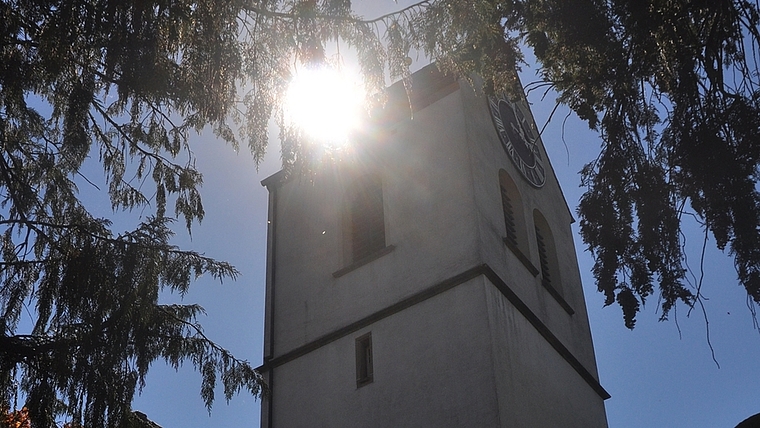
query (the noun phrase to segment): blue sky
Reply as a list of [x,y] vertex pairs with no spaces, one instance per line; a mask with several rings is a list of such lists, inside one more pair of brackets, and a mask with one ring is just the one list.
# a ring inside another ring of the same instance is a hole
[[[701,311],[697,308],[687,318],[687,308],[679,307],[668,322],[658,322],[657,299],[654,295],[640,315],[636,330],[630,331],[624,327],[620,310],[615,306],[603,308],[603,296],[596,291],[591,269],[593,262],[581,241],[575,223],[576,246],[596,352],[600,381],[612,396],[606,403],[609,427],[732,427],[745,418],[760,411],[760,337],[753,326],[744,291],[738,284],[731,259],[714,248],[714,240],[710,236],[707,248],[703,286],[711,340],[720,369],[713,360],[706,338],[706,323]],[[208,336],[240,357],[258,366],[262,357],[267,192],[258,182],[280,169],[277,129],[271,129],[272,142],[269,153],[257,172],[245,146],[238,155],[209,132],[191,139],[200,171],[204,173],[203,199],[207,214],[202,224],[194,226],[192,240],[178,223],[177,244],[232,263],[241,271],[240,279],[220,285],[209,278],[201,278],[184,298],[185,303],[200,303],[209,313],[201,321]],[[200,378],[189,363],[177,372],[157,362],[148,376],[148,385],[133,405],[165,428],[202,426],[241,427],[258,426],[260,403],[243,392],[226,405],[220,389],[211,416],[206,412],[199,394]],[[574,211],[582,192],[578,170],[597,155],[600,139],[564,107],[560,107],[543,134],[543,141],[570,207]],[[699,275],[699,256],[703,236],[697,228],[688,227],[687,251],[691,268]],[[543,125],[554,106],[554,97],[534,94],[530,99],[539,128]],[[374,3],[359,13],[374,17],[381,8],[403,7],[388,1]],[[522,76],[524,85],[535,79],[535,69],[525,68]]]

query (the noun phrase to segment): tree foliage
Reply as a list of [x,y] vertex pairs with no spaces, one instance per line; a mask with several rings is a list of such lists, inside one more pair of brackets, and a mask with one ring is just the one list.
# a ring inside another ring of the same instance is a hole
[[641,303],[658,288],[663,320],[678,301],[691,306],[700,298],[700,289],[685,284],[685,265],[680,227],[684,216],[692,212],[705,230],[713,235],[719,249],[728,249],[734,259],[738,277],[752,302],[760,304],[760,198],[756,186],[760,154],[760,92],[757,56],[760,42],[758,6],[757,2],[723,0],[715,1],[564,1],[553,9],[527,3],[524,14],[526,38],[542,64],[542,76],[559,90],[561,102],[566,103],[602,135],[603,146],[598,159],[582,170],[583,183],[587,188],[579,208],[582,235],[595,257],[594,275],[608,305],[616,301],[622,306],[625,324],[632,329]]
[[[642,302],[658,290],[663,319],[679,301],[692,306],[701,294],[686,283],[681,218],[690,211],[734,258],[739,280],[753,301],[760,304],[760,198],[756,190],[760,129],[757,53],[760,46],[758,2],[731,0],[432,0],[403,5],[388,15],[367,19],[355,15],[350,0],[105,0],[1,0],[0,5],[0,297],[0,403],[23,394],[34,426],[51,426],[59,414],[90,427],[126,424],[134,392],[142,385],[150,363],[163,358],[176,366],[190,360],[202,375],[201,394],[210,407],[216,380],[221,378],[228,399],[242,386],[258,395],[263,383],[250,366],[207,339],[194,321],[200,307],[157,304],[161,289],[184,293],[194,278],[206,273],[218,278],[235,277],[234,267],[170,245],[172,220],[180,218],[188,229],[204,215],[199,191],[202,181],[187,137],[209,125],[218,137],[234,145],[247,143],[256,162],[262,160],[269,138],[266,130],[272,117],[280,124],[284,167],[308,166],[310,146],[283,119],[281,109],[287,84],[297,64],[331,63],[330,51],[347,47],[355,53],[371,99],[380,104],[388,80],[401,79],[412,92],[408,56],[418,52],[465,79],[478,72],[487,91],[505,90],[520,94],[515,68],[521,64],[523,48],[533,50],[542,79],[556,91],[559,98],[602,135],[602,153],[581,172],[587,189],[579,209],[583,237],[596,259],[594,273],[606,304],[620,303],[626,325],[632,328]],[[114,233],[110,222],[89,211],[76,186],[90,186],[82,170],[86,162],[101,164],[113,211],[146,210],[152,214],[131,232]],[[34,315],[29,331],[21,330],[20,317],[27,310]]]
[[[163,359],[176,367],[189,360],[202,375],[201,395],[210,409],[217,381],[223,384],[228,399],[242,387],[258,396],[264,383],[251,366],[208,339],[194,320],[203,309],[195,305],[165,305],[157,303],[160,290],[185,293],[193,279],[205,273],[217,278],[235,278],[237,271],[231,265],[170,245],[172,219],[165,212],[173,201],[175,215],[183,219],[188,227],[204,213],[198,189],[202,182],[187,141],[188,133],[211,123],[224,134],[223,120],[236,96],[234,82],[241,70],[236,6],[233,2],[49,1],[1,1],[0,6],[0,252],[0,404],[22,396],[34,427],[54,426],[58,417],[91,427],[129,425],[132,399],[153,361]],[[89,157],[102,165],[113,210],[152,212],[133,232],[114,233],[108,220],[96,218],[80,198],[77,185],[90,185],[81,170]],[[24,312],[32,316],[31,326],[19,324]]]

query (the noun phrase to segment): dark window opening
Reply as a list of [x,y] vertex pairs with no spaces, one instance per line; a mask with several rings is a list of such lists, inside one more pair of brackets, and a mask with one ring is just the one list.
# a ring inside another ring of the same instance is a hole
[[368,175],[357,183],[351,195],[350,212],[350,232],[352,260],[356,261],[371,255],[385,247],[385,235],[382,184],[380,178],[374,175]]
[[371,333],[368,333],[356,339],[355,349],[356,351],[356,378],[357,388],[361,387],[372,382],[373,378],[372,344]]

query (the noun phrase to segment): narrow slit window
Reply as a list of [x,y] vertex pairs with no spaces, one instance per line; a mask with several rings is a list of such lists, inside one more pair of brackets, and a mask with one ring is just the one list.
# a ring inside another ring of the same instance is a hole
[[368,333],[356,339],[355,347],[356,351],[356,383],[358,388],[370,383],[373,381],[373,367],[372,344],[371,333]]

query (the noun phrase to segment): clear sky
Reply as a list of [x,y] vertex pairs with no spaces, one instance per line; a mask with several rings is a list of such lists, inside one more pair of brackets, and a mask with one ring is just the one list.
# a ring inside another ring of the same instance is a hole
[[[745,418],[760,411],[760,336],[753,326],[744,291],[738,284],[731,259],[714,248],[714,241],[710,235],[705,258],[703,288],[711,341],[720,369],[713,360],[706,337],[707,327],[702,311],[697,308],[687,317],[688,308],[680,306],[667,322],[658,322],[657,297],[653,295],[640,315],[636,330],[630,331],[624,327],[621,313],[617,306],[603,308],[603,296],[597,292],[591,272],[593,261],[578,236],[578,224],[574,224],[577,251],[595,347],[600,381],[612,396],[606,403],[609,427],[732,427]],[[220,285],[209,278],[201,278],[184,298],[185,303],[201,303],[209,315],[200,319],[208,336],[240,357],[258,366],[262,359],[267,192],[258,182],[280,169],[277,129],[272,128],[270,150],[258,173],[245,146],[237,154],[209,132],[193,138],[192,144],[205,180],[202,192],[206,215],[202,224],[194,226],[192,240],[177,223],[177,244],[232,263],[241,271],[240,279]],[[260,403],[243,392],[226,405],[221,389],[210,417],[199,395],[200,377],[189,364],[176,372],[159,362],[154,365],[148,377],[148,385],[133,405],[165,428],[206,426],[231,427],[255,427],[259,425]],[[574,212],[582,192],[578,171],[599,152],[600,139],[564,107],[559,107],[542,138],[569,205]],[[554,96],[534,93],[529,97],[538,127],[543,126],[554,106]],[[698,229],[690,227],[686,235],[689,263],[695,276],[700,274],[699,257],[703,236]],[[380,8],[391,9],[405,5],[385,0],[374,2],[354,2],[365,16],[376,16]],[[525,67],[522,74],[524,85],[535,79],[535,68]]]

